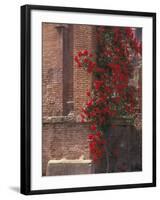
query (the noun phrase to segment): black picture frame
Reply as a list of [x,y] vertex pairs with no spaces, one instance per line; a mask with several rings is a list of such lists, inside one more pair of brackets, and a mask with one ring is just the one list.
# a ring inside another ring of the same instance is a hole
[[[84,8],[61,7],[38,5],[25,5],[21,7],[21,184],[21,190],[20,188],[21,193],[26,195],[41,194],[57,193],[74,192],[87,191],[100,190],[123,189],[131,188],[150,187],[156,187],[156,13],[130,11],[110,10],[96,9]],[[32,190],[31,187],[31,83],[31,36],[31,11],[34,10],[57,11],[87,13],[98,14],[96,13],[103,14],[119,15],[132,16],[137,16],[148,17],[152,18],[153,25],[152,30],[153,37],[152,40],[152,46],[153,50],[152,54],[153,58],[153,64],[152,62],[153,72],[152,76],[153,78],[153,90],[152,94],[153,106],[152,108],[153,112],[153,130],[152,135],[153,141],[152,158],[153,156],[152,165],[152,182],[150,183],[127,184],[123,185],[114,185],[102,186],[86,187],[70,188],[66,188],[43,190]]]

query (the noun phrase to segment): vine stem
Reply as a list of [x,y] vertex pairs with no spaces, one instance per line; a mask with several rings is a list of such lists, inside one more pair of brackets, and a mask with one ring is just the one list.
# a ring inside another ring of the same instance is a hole
[[106,164],[106,173],[109,173],[110,166],[109,159],[109,154],[108,150],[110,149],[107,148],[107,144],[105,145],[104,146],[105,150],[106,154],[105,152]]
[[[106,155],[107,167],[106,172],[109,173],[109,167],[110,169],[109,162],[109,156],[108,151]],[[107,148],[106,147],[106,149],[107,149]]]

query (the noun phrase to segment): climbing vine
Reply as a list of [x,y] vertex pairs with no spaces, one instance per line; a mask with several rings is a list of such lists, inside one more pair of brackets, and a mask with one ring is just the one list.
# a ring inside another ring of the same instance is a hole
[[120,117],[126,116],[131,117],[133,124],[138,106],[138,101],[137,94],[141,92],[141,84],[140,80],[137,88],[130,82],[133,77],[133,71],[137,60],[141,57],[142,51],[142,46],[141,42],[137,39],[132,29],[128,27],[112,27],[96,26],[97,45],[97,49],[93,51],[89,51],[86,49],[78,52],[75,58],[76,65],[78,68],[82,68],[90,74],[93,78],[93,84],[90,90],[88,88],[86,92],[88,100],[85,105],[81,110],[81,114],[82,122],[90,122],[90,133],[88,134],[89,144],[91,155],[94,161],[100,160],[107,153],[107,139],[108,131],[107,127],[112,124],[114,127],[114,119]]

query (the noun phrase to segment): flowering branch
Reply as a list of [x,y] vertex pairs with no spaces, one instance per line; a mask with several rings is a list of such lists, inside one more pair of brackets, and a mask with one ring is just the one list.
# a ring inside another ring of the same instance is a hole
[[90,151],[94,161],[101,159],[106,152],[105,145],[106,147],[106,138],[104,138],[104,132],[106,135],[107,129],[106,130],[108,124],[113,123],[112,119],[116,117],[126,116],[132,116],[133,120],[136,112],[137,98],[137,90],[134,86],[130,84],[130,80],[133,75],[133,70],[134,64],[137,59],[141,58],[142,50],[142,44],[138,41],[133,32],[131,28],[107,27],[97,27],[97,39],[98,43],[97,50],[97,54],[92,53],[87,50],[80,51],[75,57],[75,61],[78,68],[82,68],[92,75],[94,79],[92,89],[85,92],[88,98],[88,102],[86,104],[82,109],[82,122],[87,121],[91,123],[90,127],[91,133],[87,136],[90,141]]

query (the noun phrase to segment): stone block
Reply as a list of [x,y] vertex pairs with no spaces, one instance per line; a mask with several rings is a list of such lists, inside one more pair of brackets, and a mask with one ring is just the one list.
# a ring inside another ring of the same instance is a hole
[[80,159],[74,160],[63,159],[59,160],[50,160],[48,163],[47,167],[47,171],[46,175],[49,176],[66,175],[74,175],[85,174],[89,174],[93,173],[93,169],[92,162],[91,160],[78,160]]

